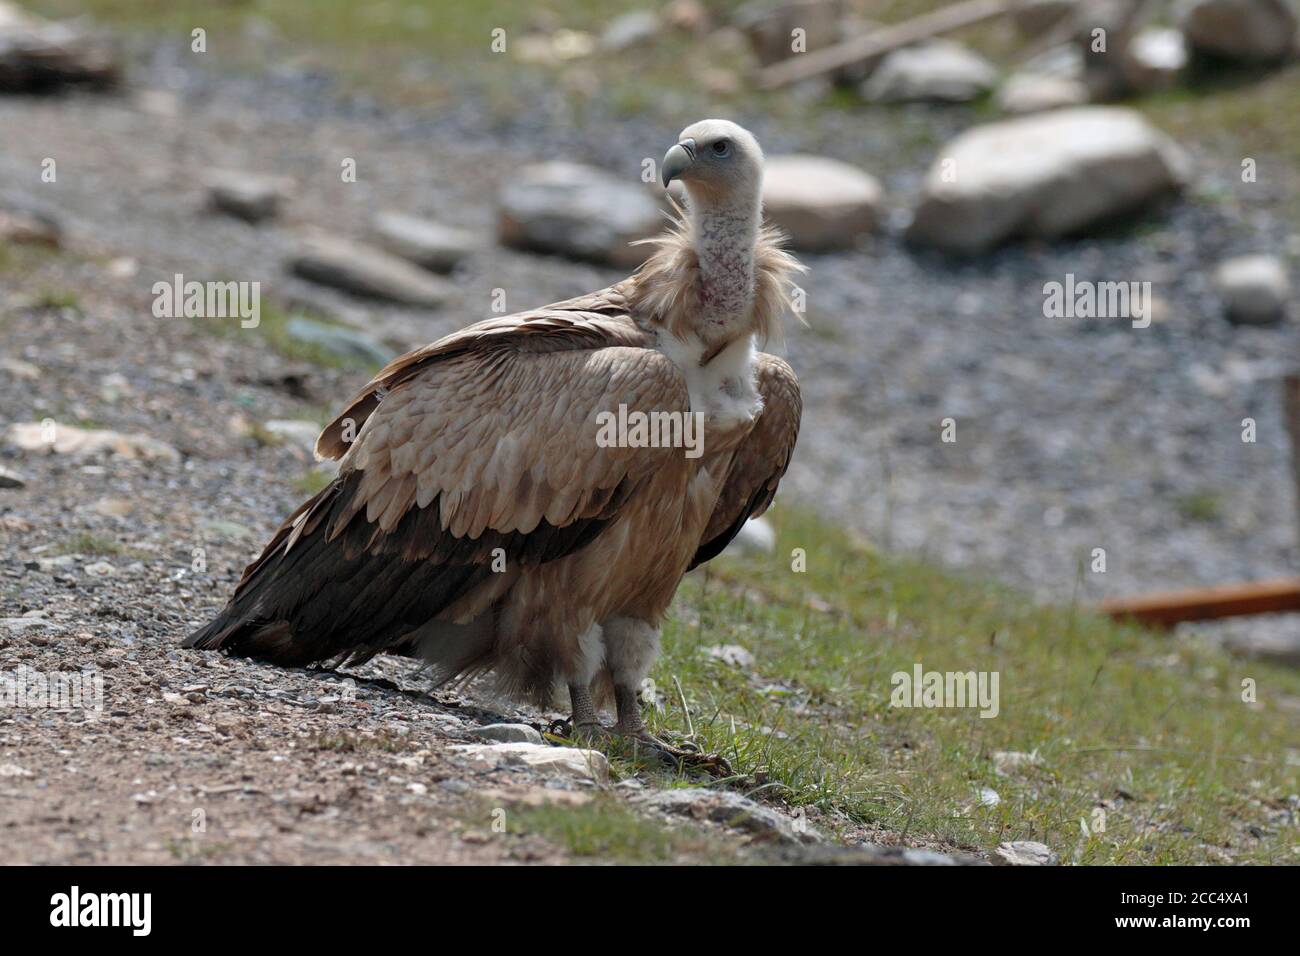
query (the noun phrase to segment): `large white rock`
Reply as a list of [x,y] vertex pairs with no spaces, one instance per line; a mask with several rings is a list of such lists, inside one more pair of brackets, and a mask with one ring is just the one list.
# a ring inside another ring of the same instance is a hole
[[877,180],[869,174],[847,163],[811,155],[792,154],[770,156],[765,164],[763,195],[765,216],[786,233],[793,248],[808,251],[830,250],[851,246],[859,235],[873,231],[882,217],[882,190]]
[[1012,841],[1001,843],[994,852],[993,862],[998,865],[1027,866],[1052,866],[1058,863],[1058,856],[1046,845],[1035,841]]
[[1158,196],[1180,187],[1187,177],[1188,163],[1179,147],[1132,110],[1082,106],[975,127],[962,134],[940,151],[930,170],[907,239],[957,252],[979,252],[1016,237],[1055,238],[1077,233],[1094,224],[1138,208]]
[[498,235],[504,245],[622,267],[634,267],[644,261],[652,250],[648,245],[630,246],[634,240],[652,237],[665,230],[665,220],[651,192],[635,180],[623,180],[597,168],[566,162],[549,162],[525,167],[516,178],[502,189],[499,202]]
[[898,50],[885,57],[872,73],[862,88],[864,96],[874,102],[966,102],[975,99],[991,90],[998,80],[998,71],[990,62],[962,45],[949,41],[938,40]]
[[999,88],[995,101],[1001,111],[1008,114],[1021,115],[1087,104],[1089,97],[1088,87],[1080,80],[1053,76],[1022,73],[1011,77]]
[[1180,81],[1189,61],[1189,56],[1184,35],[1181,31],[1171,28],[1152,27],[1142,30],[1135,35],[1125,52],[1124,73],[1131,88],[1143,92],[1167,89],[1175,85]]
[[1185,0],[1179,6],[1179,21],[1189,43],[1195,50],[1217,56],[1248,61],[1270,61],[1282,58],[1292,50],[1297,31],[1297,13],[1290,0]]
[[125,434],[109,430],[82,429],[72,425],[48,421],[17,423],[10,426],[3,435],[5,443],[19,450],[82,457],[113,455],[123,459],[177,462],[181,456],[176,448],[160,440],[144,434]]
[[1215,273],[1215,282],[1229,320],[1237,323],[1259,325],[1276,323],[1285,317],[1291,290],[1286,266],[1280,259],[1267,255],[1253,255],[1233,258],[1222,262]]
[[604,754],[594,750],[552,746],[525,742],[510,742],[493,744],[457,745],[450,748],[466,757],[474,767],[485,770],[508,764],[523,765],[544,773],[604,783],[608,781],[608,761]]

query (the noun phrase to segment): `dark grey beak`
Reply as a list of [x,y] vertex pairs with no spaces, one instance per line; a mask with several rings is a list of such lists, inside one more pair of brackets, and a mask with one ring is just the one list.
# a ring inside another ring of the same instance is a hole
[[694,139],[687,138],[670,148],[663,159],[661,170],[663,184],[665,189],[672,180],[676,179],[694,163],[696,154]]

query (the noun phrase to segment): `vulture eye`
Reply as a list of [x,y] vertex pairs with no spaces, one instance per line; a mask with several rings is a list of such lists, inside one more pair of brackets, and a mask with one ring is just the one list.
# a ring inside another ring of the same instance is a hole
[[720,157],[726,157],[730,152],[730,142],[726,139],[721,139],[716,141],[712,145],[712,149],[714,154]]

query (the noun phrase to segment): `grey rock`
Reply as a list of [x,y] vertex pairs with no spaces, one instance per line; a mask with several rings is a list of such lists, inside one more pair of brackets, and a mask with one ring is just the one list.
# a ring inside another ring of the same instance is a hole
[[1153,27],[1139,31],[1125,50],[1124,74],[1130,89],[1139,92],[1148,92],[1168,89],[1176,85],[1182,78],[1189,61],[1188,49],[1182,32],[1178,29]]
[[800,823],[772,809],[734,792],[699,788],[684,788],[664,791],[654,791],[632,798],[634,804],[669,815],[679,815],[712,822],[732,828],[790,843],[820,843],[823,839],[820,833],[805,823]]
[[520,742],[541,745],[543,741],[540,732],[527,724],[497,723],[472,728],[473,735],[486,739],[506,743]]
[[204,177],[209,201],[213,208],[250,223],[256,223],[272,218],[277,215],[290,187],[289,181],[281,178],[234,170],[212,170]]
[[1058,864],[1058,856],[1047,845],[1034,841],[1011,841],[1000,844],[994,852],[994,863],[1001,865],[1024,866],[1049,866]]
[[289,262],[291,271],[303,278],[362,297],[414,306],[437,307],[451,295],[452,287],[444,280],[433,276],[409,262],[372,246],[329,237],[315,237],[307,240]]
[[26,480],[16,472],[1,466],[0,467],[0,489],[21,489],[26,487]]
[[52,622],[39,618],[25,617],[14,617],[0,618],[0,630],[17,633],[33,630],[56,627]]
[[764,171],[763,196],[765,216],[786,233],[793,248],[808,251],[821,251],[851,247],[859,236],[872,232],[883,218],[882,189],[875,178],[852,165],[828,158],[799,154],[769,156]]
[[962,45],[949,41],[933,41],[895,51],[882,60],[861,89],[869,101],[885,103],[914,102],[967,102],[978,98],[991,90],[998,80],[998,71],[990,62]]
[[0,209],[0,241],[18,244],[43,245],[52,248],[59,248],[62,244],[62,229],[58,221],[54,217],[37,213],[30,210],[8,210]]
[[1286,0],[1185,0],[1178,7],[1178,20],[1190,46],[1198,52],[1247,62],[1267,62],[1281,59],[1292,51],[1297,33],[1297,15],[1294,7]]
[[1023,72],[1010,76],[999,88],[995,97],[995,103],[1002,112],[1015,115],[1020,115],[1082,105],[1089,101],[1089,90],[1082,80],[1061,76]]
[[608,781],[608,761],[604,754],[594,750],[552,746],[520,742],[474,745],[454,745],[448,749],[465,757],[476,770],[490,770],[505,765],[525,766],[549,775],[604,783]]
[[1230,635],[1224,641],[1225,648],[1232,653],[1248,659],[1267,661],[1293,667],[1300,667],[1300,634],[1266,633],[1253,633],[1246,631]]
[[427,270],[444,273],[451,271],[470,254],[477,244],[477,238],[471,233],[429,220],[396,212],[380,212],[372,221],[372,234],[376,243],[386,250]]
[[1087,107],[1056,111],[979,126],[965,132],[942,149],[927,176],[923,194],[908,231],[908,240],[960,252],[979,252],[1016,237],[1059,238],[1143,206],[1159,196],[1181,188],[1187,176],[1188,163],[1180,148],[1135,112],[1119,108]]
[[1240,324],[1259,325],[1273,324],[1285,318],[1291,294],[1291,288],[1286,266],[1281,259],[1267,255],[1252,255],[1229,259],[1220,264],[1215,274],[1215,285],[1223,301],[1226,315],[1230,321]]
[[775,551],[775,532],[764,517],[749,519],[741,528],[738,534],[728,545],[724,553],[734,556],[752,556],[770,554]]
[[844,18],[844,5],[838,0],[790,0],[772,3],[767,0],[754,0],[739,8],[733,16],[732,23],[744,33],[761,65],[765,66],[794,56],[792,49],[792,30],[797,28],[805,31],[807,53],[837,42],[841,37],[841,28]]
[[51,433],[42,422],[14,423],[4,434],[5,442],[19,450],[72,456],[76,458],[112,455],[129,460],[141,459],[145,460],[176,462],[180,460],[180,453],[170,444],[145,434],[129,434],[97,429],[82,429],[72,425],[56,422]]
[[104,89],[117,86],[123,78],[120,57],[113,48],[90,37],[71,24],[49,21],[31,14],[11,3],[0,0],[0,92],[38,92],[69,85],[75,85]]
[[502,188],[499,204],[498,235],[504,245],[622,267],[638,266],[650,254],[650,247],[629,245],[635,240],[653,237],[664,230],[665,221],[651,192],[636,181],[626,181],[593,167],[565,162],[551,162],[524,167],[517,179]]
[[294,445],[310,450],[314,449],[316,440],[321,429],[316,422],[305,420],[269,420],[262,425],[268,432]]
[[659,18],[652,10],[640,10],[626,13],[616,17],[607,25],[600,37],[600,47],[607,52],[621,52],[650,42],[658,35],[660,28]]
[[342,358],[352,359],[374,364],[385,364],[392,356],[392,352],[360,331],[341,326],[327,324],[301,316],[293,316],[286,322],[285,331],[292,339],[320,347]]
[[1013,21],[1017,29],[1026,36],[1033,37],[1040,36],[1062,22],[1065,18],[1073,15],[1079,7],[1079,0],[1022,0],[1013,14]]
[[754,655],[745,648],[739,645],[731,644],[729,645],[715,645],[704,649],[703,653],[707,656],[720,661],[730,666],[745,668],[753,667],[756,662]]

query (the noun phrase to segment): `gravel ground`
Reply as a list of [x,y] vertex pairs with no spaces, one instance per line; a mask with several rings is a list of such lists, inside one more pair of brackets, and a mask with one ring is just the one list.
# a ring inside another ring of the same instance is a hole
[[[183,452],[180,462],[80,462],[57,456],[0,457],[28,479],[27,489],[0,491],[0,617],[42,612],[44,623],[0,633],[0,668],[93,664],[108,674],[105,715],[83,721],[21,715],[0,723],[0,828],[22,861],[475,861],[554,858],[555,851],[533,841],[419,840],[415,833],[461,833],[475,771],[435,741],[468,738],[473,724],[503,717],[541,723],[543,714],[479,712],[468,699],[402,693],[399,664],[373,665],[390,684],[359,684],[356,699],[333,704],[338,677],[178,653],[173,643],[224,599],[240,568],[302,495],[289,485],[311,467],[301,447],[258,445],[232,421],[321,416],[356,386],[356,374],[312,369],[306,400],[276,386],[286,363],[242,336],[220,337],[150,315],[152,283],[168,278],[261,280],[265,297],[308,300],[404,349],[488,315],[492,289],[504,288],[512,311],[607,285],[618,272],[498,249],[491,244],[496,188],[524,163],[546,158],[582,159],[632,174],[676,133],[594,113],[577,127],[560,101],[535,91],[536,108],[504,123],[470,103],[433,118],[338,95],[328,78],[281,69],[259,80],[199,70],[163,49],[138,64],[128,96],[0,99],[0,199],[40,204],[65,224],[75,255],[49,259],[1,292],[0,421],[80,421],[163,438]],[[809,329],[792,329],[786,347],[805,387],[806,422],[785,492],[878,541],[1060,600],[1292,573],[1298,537],[1275,377],[1298,358],[1295,328],[1237,329],[1222,321],[1207,282],[1214,263],[1231,253],[1298,248],[1271,186],[1233,187],[1237,158],[1197,155],[1202,198],[1166,207],[1143,227],[1093,241],[1011,248],[974,262],[954,262],[904,248],[897,227],[850,254],[808,257]],[[306,230],[358,236],[381,207],[429,215],[482,234],[485,244],[456,276],[453,300],[434,312],[364,305],[286,276],[281,264]],[[770,151],[817,150],[879,172],[900,214],[924,171],[892,151],[899,124],[923,124],[940,140],[959,125],[953,114],[905,113],[879,123],[834,123],[796,135],[747,118]],[[1151,281],[1161,305],[1151,329],[1042,318],[1042,283],[1071,272],[1081,279]],[[257,228],[205,211],[200,176],[222,166],[293,176],[299,185],[284,220]],[[546,778],[511,767],[493,785],[541,788]],[[1079,568],[1095,546],[1108,549],[1108,573],[1083,575]],[[1186,501],[1209,495],[1217,504],[1206,520],[1189,521]],[[193,809],[211,811],[206,839],[192,835]],[[1258,444],[1240,442],[1241,418],[1258,419]],[[58,183],[40,184],[40,161],[57,158]],[[957,419],[957,444],[938,441],[942,418]],[[340,182],[341,158],[357,159],[359,182]],[[76,304],[51,303],[46,291],[76,291]],[[191,572],[193,548],[204,548],[207,571]],[[123,541],[125,550],[98,554],[100,538]],[[101,560],[114,570],[100,577],[85,569]],[[1252,628],[1295,628],[1282,617]],[[361,738],[331,750],[331,735]]]

